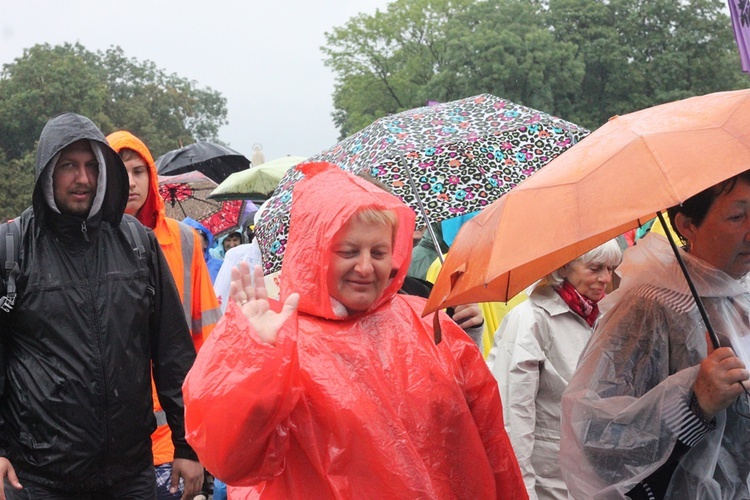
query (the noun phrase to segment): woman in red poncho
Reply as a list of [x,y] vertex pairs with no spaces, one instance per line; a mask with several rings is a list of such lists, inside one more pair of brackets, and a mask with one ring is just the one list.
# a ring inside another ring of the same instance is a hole
[[267,301],[259,267],[254,272],[258,288],[251,286],[248,268],[233,271],[232,304],[199,355],[184,384],[187,438],[209,471],[230,485],[230,498],[526,498],[526,492],[504,426],[497,384],[470,338],[442,312],[439,317],[443,340],[436,344],[431,318],[420,318],[425,299],[397,294],[409,265],[415,214],[395,197],[329,164],[308,164],[301,167],[306,177],[294,187],[289,238],[281,275],[282,305]]

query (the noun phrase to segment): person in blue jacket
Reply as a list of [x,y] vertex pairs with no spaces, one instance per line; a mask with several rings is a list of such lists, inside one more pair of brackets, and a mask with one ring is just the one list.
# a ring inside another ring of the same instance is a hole
[[199,222],[187,216],[182,222],[192,227],[199,232],[203,239],[204,245],[203,250],[204,256],[212,283],[215,282],[216,277],[221,267],[222,261],[211,256],[210,249],[213,247],[214,239],[213,235],[209,229]]

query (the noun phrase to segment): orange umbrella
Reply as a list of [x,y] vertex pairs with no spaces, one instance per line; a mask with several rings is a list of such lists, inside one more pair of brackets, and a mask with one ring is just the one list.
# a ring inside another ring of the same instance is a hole
[[614,118],[521,183],[464,225],[453,243],[425,308],[424,315],[441,308],[471,302],[506,301],[535,281],[593,248],[653,218],[656,213],[682,202],[700,191],[750,168],[750,90],[710,94],[661,105]]

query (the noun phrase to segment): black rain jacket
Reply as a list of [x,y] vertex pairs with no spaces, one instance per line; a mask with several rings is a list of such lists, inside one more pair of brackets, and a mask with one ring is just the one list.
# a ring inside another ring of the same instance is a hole
[[[69,112],[50,120],[43,130],[37,152],[35,186],[31,209],[21,216],[23,232],[20,255],[21,274],[17,281],[19,294],[11,314],[0,312],[0,390],[0,455],[8,458],[20,477],[65,491],[92,491],[139,473],[152,462],[150,434],[155,430],[150,378],[152,366],[158,394],[172,431],[176,458],[198,459],[184,439],[184,413],[181,385],[194,360],[195,352],[171,274],[154,235],[149,229],[145,257],[139,258],[125,233],[130,225],[122,222],[128,195],[128,176],[121,159],[107,144],[101,132],[89,119]],[[59,150],[81,138],[99,143],[106,160],[106,192],[101,209],[86,220],[52,211],[45,200],[40,176]]]

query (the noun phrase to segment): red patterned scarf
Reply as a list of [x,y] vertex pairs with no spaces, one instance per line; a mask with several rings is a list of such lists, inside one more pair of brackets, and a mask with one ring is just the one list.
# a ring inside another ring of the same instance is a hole
[[591,328],[595,321],[599,314],[598,303],[582,295],[565,279],[562,284],[555,288],[556,291],[570,308],[574,312],[583,318]]

